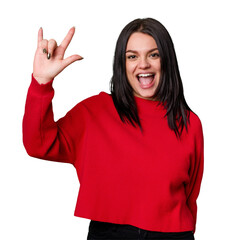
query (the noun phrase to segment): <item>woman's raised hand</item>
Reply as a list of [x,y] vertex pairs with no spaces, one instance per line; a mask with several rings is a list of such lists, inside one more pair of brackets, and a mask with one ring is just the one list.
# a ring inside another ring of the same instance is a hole
[[73,55],[64,59],[64,55],[67,48],[69,44],[70,43],[75,31],[75,27],[71,28],[66,36],[60,45],[58,47],[56,41],[53,39],[49,40],[43,39],[43,29],[41,28],[39,29],[38,36],[38,44],[37,49],[35,55],[33,66],[33,75],[36,80],[41,84],[43,84],[47,83],[57,76],[62,70],[75,61],[83,59],[81,56],[77,55]]

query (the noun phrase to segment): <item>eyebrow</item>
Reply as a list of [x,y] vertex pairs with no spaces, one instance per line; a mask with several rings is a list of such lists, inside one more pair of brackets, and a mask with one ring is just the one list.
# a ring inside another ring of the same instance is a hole
[[[135,53],[139,53],[135,50],[127,50],[126,53],[130,52]],[[149,53],[154,51],[159,49],[157,48],[153,48],[155,49],[150,49],[152,50],[148,51]]]

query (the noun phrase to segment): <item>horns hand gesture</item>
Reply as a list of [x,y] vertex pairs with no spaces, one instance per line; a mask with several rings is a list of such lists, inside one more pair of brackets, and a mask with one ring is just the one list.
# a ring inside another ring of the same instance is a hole
[[41,28],[39,29],[38,36],[38,44],[37,49],[35,55],[33,66],[33,75],[36,80],[41,84],[43,84],[47,83],[57,76],[62,70],[75,61],[83,59],[81,56],[77,55],[71,55],[71,56],[64,59],[64,55],[67,48],[71,41],[75,31],[74,27],[69,30],[69,31],[64,39],[60,45],[58,47],[56,41],[53,39],[49,40],[43,39],[43,29]]

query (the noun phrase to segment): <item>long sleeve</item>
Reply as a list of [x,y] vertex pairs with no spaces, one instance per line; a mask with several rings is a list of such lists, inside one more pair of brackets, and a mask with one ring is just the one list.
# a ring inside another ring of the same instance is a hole
[[[40,84],[36,81],[32,74],[32,80],[30,86],[28,90],[23,121],[23,141],[25,148],[27,152],[30,156],[47,160],[70,163],[74,164],[75,158],[75,149],[76,139],[73,139],[73,135],[79,137],[79,133],[78,130],[81,129],[82,122],[80,119],[81,111],[79,111],[79,105],[69,112],[62,118],[55,122],[52,107],[52,101],[54,94],[54,90],[52,86],[52,81],[46,84]],[[78,116],[76,121],[71,115],[71,111],[78,112],[77,114]],[[72,123],[73,125],[73,131],[72,128]]]
[[172,232],[195,231],[197,210],[196,202],[198,197],[203,174],[204,148],[202,125],[197,115],[191,112],[188,132],[183,132],[180,142],[174,133],[168,126],[167,118],[165,118],[166,110],[155,102],[140,98],[136,98],[140,118],[142,122],[143,132],[129,124],[123,124],[115,108],[111,95],[103,92],[82,101],[70,110],[66,115],[55,122],[53,117],[52,102],[54,94],[52,82],[41,85],[33,78],[28,91],[23,122],[23,140],[25,148],[30,156],[48,160],[72,163],[76,168],[80,186],[74,215],[92,220],[122,224],[129,224],[146,230],[164,232]]
[[196,125],[194,149],[194,154],[191,160],[191,165],[189,173],[190,177],[190,180],[188,185],[186,186],[187,204],[191,212],[194,219],[194,229],[193,231],[195,232],[197,216],[197,205],[196,201],[198,197],[200,190],[201,183],[203,174],[204,164],[204,142],[202,126],[201,121],[198,119],[197,125]]

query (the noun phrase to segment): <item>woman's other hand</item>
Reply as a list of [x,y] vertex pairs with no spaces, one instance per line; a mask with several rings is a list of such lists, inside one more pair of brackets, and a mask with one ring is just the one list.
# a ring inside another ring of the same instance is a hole
[[39,29],[38,36],[38,43],[33,65],[33,75],[36,80],[41,84],[45,84],[47,83],[57,76],[62,70],[75,61],[83,59],[81,56],[77,55],[71,55],[71,56],[64,59],[64,55],[67,48],[71,41],[75,31],[75,27],[72,27],[60,45],[58,47],[56,41],[53,39],[49,40],[43,39],[43,29],[41,28]]

